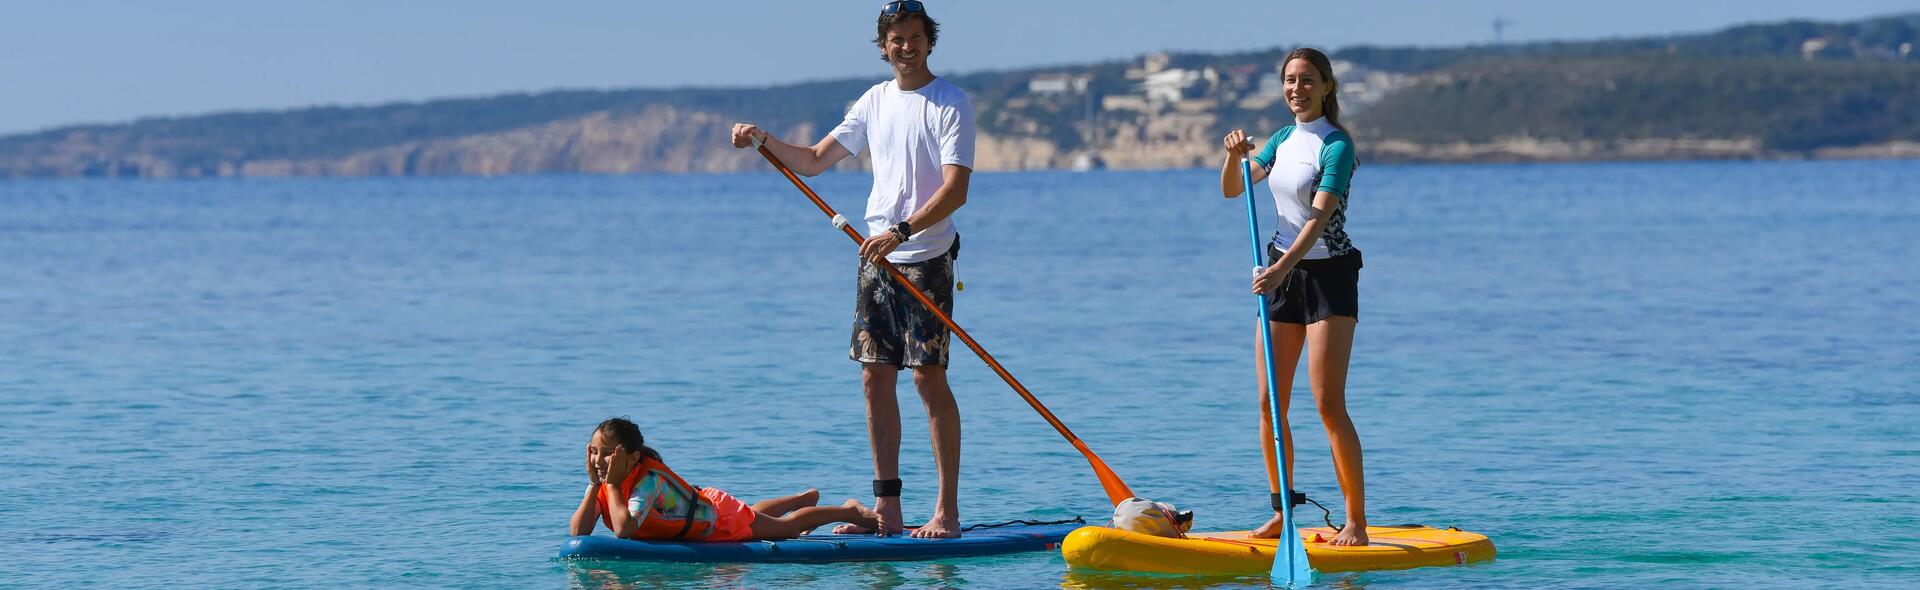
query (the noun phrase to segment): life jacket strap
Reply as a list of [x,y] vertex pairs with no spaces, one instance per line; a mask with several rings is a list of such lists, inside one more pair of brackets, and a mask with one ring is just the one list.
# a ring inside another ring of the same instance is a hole
[[[691,502],[686,518],[681,529],[674,537],[675,540],[682,540],[689,534],[699,515],[699,508],[705,500],[699,493],[701,488],[687,484],[687,487],[692,490],[693,496],[690,500]],[[716,520],[718,516],[716,513]]]
[[690,508],[680,531],[674,536],[674,540],[683,540],[691,530],[698,516],[698,512],[699,500],[696,498]]

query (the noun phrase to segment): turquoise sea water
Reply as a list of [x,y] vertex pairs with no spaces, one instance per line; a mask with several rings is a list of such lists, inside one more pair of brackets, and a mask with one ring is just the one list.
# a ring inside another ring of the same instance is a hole
[[[1263,585],[1263,578],[1152,578],[1068,571],[1058,554],[893,564],[743,565],[568,564],[552,560],[583,489],[586,430],[607,415],[631,415],[682,476],[751,499],[818,486],[829,501],[865,495],[870,476],[856,366],[845,358],[855,264],[852,245],[772,172],[740,176],[0,183],[0,587],[968,587],[1234,587]],[[1364,440],[1372,522],[1454,525],[1491,535],[1501,558],[1478,566],[1321,576],[1321,586],[1354,588],[1911,587],[1920,579],[1920,176],[1916,162],[1361,166],[1348,227],[1367,258],[1349,398]],[[1243,205],[1218,198],[1214,171],[1139,172],[979,174],[965,209],[957,318],[1141,494],[1197,510],[1200,529],[1248,528],[1261,522],[1267,497],[1258,447]],[[1084,461],[976,359],[958,351],[953,377],[965,420],[962,504],[967,521],[1102,516],[1109,507]],[[908,389],[903,457],[908,518],[925,518],[934,485],[923,416]],[[1302,489],[1322,498],[1338,495],[1305,388],[1294,404]],[[868,178],[833,174],[812,181],[836,206],[858,218]]]

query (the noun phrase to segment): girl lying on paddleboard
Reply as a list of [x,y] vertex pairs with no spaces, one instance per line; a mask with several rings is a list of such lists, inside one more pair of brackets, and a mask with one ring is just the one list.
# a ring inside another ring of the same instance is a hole
[[645,445],[641,430],[627,418],[610,418],[597,425],[588,444],[586,467],[591,483],[571,520],[571,535],[592,535],[597,522],[603,522],[618,538],[698,542],[727,542],[790,539],[827,523],[846,522],[877,529],[877,514],[853,499],[834,507],[816,506],[819,495],[813,488],[794,495],[759,502],[748,506],[722,490],[692,486],[665,467],[658,453]]

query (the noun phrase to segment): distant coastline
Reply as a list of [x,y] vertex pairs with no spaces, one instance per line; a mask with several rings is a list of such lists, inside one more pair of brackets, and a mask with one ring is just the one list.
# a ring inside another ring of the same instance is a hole
[[[1920,13],[1837,23],[1801,21],[1748,25],[1697,35],[1429,49],[1357,47],[1334,52],[1344,104],[1364,160],[1379,162],[1540,162],[1650,160],[1920,159],[1920,53]],[[125,124],[78,126],[0,137],[0,179],[62,177],[190,177],[696,173],[723,173],[763,169],[757,157],[727,145],[727,124],[750,120],[794,140],[812,141],[838,121],[847,103],[876,79],[815,82],[755,90],[723,89],[564,91],[359,107],[336,107],[146,119]],[[1261,136],[1292,120],[1279,100],[1278,62],[1290,47],[1234,54],[1152,54],[1124,61],[953,76],[975,101],[981,132],[975,166],[982,171],[1056,169],[1167,169],[1216,166],[1218,137],[1233,127]]]
[[1765,149],[1754,140],[1642,139],[1611,142],[1548,140],[1532,138],[1514,138],[1505,140],[1479,143],[1419,144],[1390,141],[1370,146],[1369,152],[1376,161],[1438,163],[1533,162],[1712,160],[1873,160],[1920,159],[1920,142],[1906,140],[1867,145],[1821,148],[1810,151],[1782,151]]

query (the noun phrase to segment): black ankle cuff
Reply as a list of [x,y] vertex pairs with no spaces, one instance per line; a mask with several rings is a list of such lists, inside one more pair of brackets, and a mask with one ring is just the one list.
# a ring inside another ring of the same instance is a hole
[[1287,494],[1276,493],[1270,494],[1270,501],[1272,508],[1276,511],[1289,509],[1293,506],[1300,506],[1306,504],[1307,500],[1306,495],[1301,492],[1289,490]]
[[885,480],[872,480],[872,486],[873,492],[876,497],[899,497],[902,487],[902,480],[896,478]]

